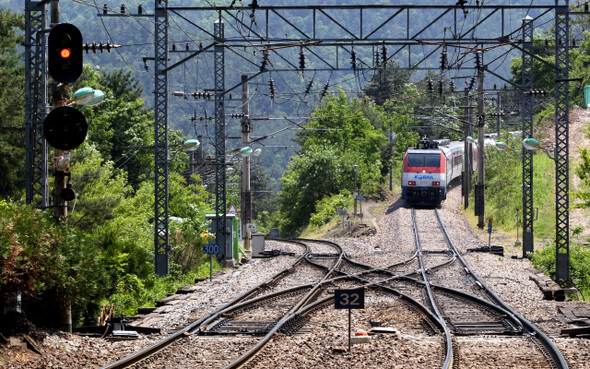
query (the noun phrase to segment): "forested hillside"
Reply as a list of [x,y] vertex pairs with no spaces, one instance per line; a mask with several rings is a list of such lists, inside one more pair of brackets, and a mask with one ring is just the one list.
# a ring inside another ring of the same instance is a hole
[[[60,20],[76,25],[82,30],[85,42],[111,42],[123,46],[109,53],[87,54],[84,60],[96,69],[111,71],[119,67],[131,73],[132,77],[139,81],[148,108],[152,106],[154,83],[153,62],[143,58],[154,58],[154,26],[152,18],[131,16],[138,13],[138,6],[143,5],[143,14],[153,14],[153,2],[137,0],[125,1],[84,1],[60,0]],[[304,117],[308,116],[317,106],[325,85],[329,84],[327,91],[337,95],[337,88],[342,88],[350,97],[358,96],[374,76],[370,72],[355,75],[349,71],[290,72],[272,73],[272,69],[282,69],[288,61],[297,64],[299,49],[285,53],[286,60],[271,55],[269,73],[264,73],[251,82],[250,112],[253,117],[290,118],[292,121],[280,120],[255,121],[253,125],[253,137],[262,136],[305,121]],[[212,143],[213,127],[212,121],[198,119],[213,116],[213,102],[209,100],[169,96],[170,127],[182,130],[188,138],[203,134],[206,152],[213,153]],[[193,51],[201,45],[207,46],[212,40],[205,32],[212,33],[216,14],[209,12],[192,12],[190,21],[170,12],[170,42],[178,52],[171,54],[171,63],[190,54],[180,52],[186,47]],[[192,59],[170,72],[169,90],[189,93],[213,88],[213,62],[211,54]],[[269,146],[257,160],[270,176],[276,180],[281,177],[288,160],[295,152],[292,142],[296,126],[259,142],[256,147]],[[229,51],[226,56],[226,86],[232,86],[239,82],[242,73],[253,73],[258,71],[262,58],[261,51],[243,50],[243,57]],[[240,136],[239,119],[229,118],[230,113],[241,113],[240,101],[229,101],[226,107],[228,136]],[[249,1],[201,1],[179,0],[170,2],[170,6],[248,5]],[[304,32],[310,32],[313,23],[309,12],[293,13],[290,21]],[[404,19],[396,19],[392,26],[379,30],[383,37],[404,34]],[[458,21],[461,30],[467,31],[486,15],[475,12]],[[482,23],[472,33],[472,37],[482,37],[497,25],[497,18]],[[375,64],[373,50],[361,48],[357,49],[359,63]],[[527,14],[523,11],[522,15],[512,11],[505,29],[518,29],[521,25],[521,19]],[[373,14],[365,20],[367,28],[374,27],[388,18],[390,13]],[[0,6],[21,13],[25,5],[9,0],[0,0]],[[322,22],[327,30],[326,35],[341,37],[343,30],[336,28],[327,18]],[[453,38],[448,30],[428,29],[422,35]],[[353,30],[358,28],[357,12],[349,11],[345,24]],[[509,77],[509,63],[495,63],[494,72]],[[417,31],[426,27],[431,20],[418,18],[413,25]],[[439,53],[426,59],[426,65],[438,66]],[[227,37],[239,37],[241,31],[227,26]],[[426,50],[415,48],[412,52],[417,61],[425,55]],[[270,99],[269,85],[271,78],[275,84],[276,98]],[[306,68],[323,67],[319,61],[310,59]],[[229,139],[228,149],[239,148],[239,140]],[[503,82],[491,75],[487,83],[502,86]],[[496,59],[503,52],[492,50],[488,53],[490,60]],[[413,77],[414,82],[425,77],[424,71],[417,71]],[[449,50],[449,59],[457,58],[460,50]],[[347,67],[351,64],[347,57],[341,56],[341,65]],[[288,1],[273,1],[272,5],[293,5]],[[280,30],[285,24],[270,24],[271,29]],[[336,51],[327,49],[319,53],[324,57]],[[396,59],[405,65],[406,55],[400,54]],[[125,16],[111,16],[120,12],[123,3],[125,8]],[[464,80],[457,80],[457,89],[463,89]],[[322,2],[304,1],[297,5],[317,4]],[[101,17],[105,5],[108,10],[108,17]],[[239,88],[231,95],[235,100],[239,97]],[[353,1],[340,1],[341,4],[357,4]],[[516,52],[503,59],[520,56]],[[515,2],[499,1],[495,5]],[[540,24],[539,30],[546,29],[546,25]],[[458,69],[449,75],[461,74]],[[270,5],[264,1],[260,1],[260,5]],[[275,180],[274,187],[278,191],[278,184]],[[410,1],[403,4],[412,4],[416,1]],[[535,10],[528,14],[534,16]]]

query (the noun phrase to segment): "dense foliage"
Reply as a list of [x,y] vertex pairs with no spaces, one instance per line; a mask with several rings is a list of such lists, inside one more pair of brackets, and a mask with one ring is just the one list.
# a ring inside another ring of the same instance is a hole
[[[4,174],[0,194],[0,266],[0,300],[6,300],[18,293],[22,294],[26,310],[41,319],[47,316],[36,314],[54,305],[65,306],[71,304],[75,324],[94,324],[103,304],[113,304],[115,314],[131,314],[140,306],[153,305],[155,300],[208,272],[208,260],[201,254],[203,239],[199,234],[209,228],[203,217],[209,207],[210,197],[197,178],[193,178],[190,185],[184,175],[187,166],[187,153],[179,153],[170,166],[169,184],[170,246],[170,276],[158,279],[154,274],[154,254],[153,113],[145,107],[139,82],[127,70],[117,69],[105,71],[86,65],[80,79],[69,88],[70,95],[79,87],[88,86],[103,90],[106,98],[99,106],[82,108],[89,125],[88,137],[82,145],[71,153],[70,172],[73,186],[79,197],[69,203],[67,218],[55,219],[52,210],[39,210],[24,204],[24,65],[18,46],[22,41],[23,16],[0,10],[0,82],[3,86],[0,96],[0,168]],[[184,140],[182,132],[170,130],[169,139],[173,148]]]
[[[281,179],[282,187],[280,194],[279,210],[281,233],[292,234],[299,232],[313,220],[313,226],[317,227],[328,220],[328,214],[334,216],[337,209],[352,201],[352,195],[355,191],[359,194],[374,195],[383,183],[383,175],[389,173],[394,162],[394,153],[403,153],[416,134],[400,129],[407,121],[404,115],[386,113],[385,109],[366,98],[360,99],[351,99],[340,89],[338,96],[329,96],[316,111],[297,139],[301,147],[298,155],[292,158],[284,175]],[[388,142],[388,132],[398,132],[399,139],[394,143]],[[335,196],[338,201],[326,200]],[[349,197],[345,202],[343,196]]]
[[25,95],[24,82],[24,65],[22,61],[22,51],[18,47],[24,40],[23,32],[24,26],[24,15],[0,10],[0,138],[0,169],[3,179],[0,183],[0,198],[14,198],[19,196],[19,192],[24,186],[25,170],[24,159],[25,155],[24,106]]

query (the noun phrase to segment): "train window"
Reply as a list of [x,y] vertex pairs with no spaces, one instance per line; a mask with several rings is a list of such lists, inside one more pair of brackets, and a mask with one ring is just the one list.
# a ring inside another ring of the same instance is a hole
[[409,153],[408,156],[408,166],[411,167],[436,167],[436,168],[440,167],[440,153],[433,154],[415,153]]

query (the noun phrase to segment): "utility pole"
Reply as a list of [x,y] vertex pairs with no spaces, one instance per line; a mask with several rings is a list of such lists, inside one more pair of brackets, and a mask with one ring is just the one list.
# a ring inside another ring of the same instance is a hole
[[[392,191],[393,189],[392,183],[393,181],[393,152],[392,154],[392,158],[390,159],[389,172],[389,190]],[[393,122],[391,121],[390,120],[388,141],[392,143],[392,148],[391,146],[392,153],[394,150],[394,146],[393,148],[394,141],[392,135],[392,126]]]
[[472,170],[471,171],[472,164],[471,145],[466,139],[470,134],[470,125],[466,123],[469,121],[470,113],[471,108],[470,107],[469,89],[466,87],[464,91],[465,104],[463,120],[465,122],[464,127],[464,133],[463,137],[464,145],[464,163],[463,172],[462,191],[464,199],[464,209],[467,209],[469,206],[469,202],[470,186]]
[[357,198],[358,194],[357,185],[357,172],[358,168],[356,164],[355,164],[353,168],[354,172],[354,194],[353,192],[354,200],[354,212],[353,219],[356,219],[357,211]]
[[485,193],[484,150],[485,119],[484,104],[484,74],[483,53],[478,51],[476,54],[476,59],[478,75],[478,113],[477,117],[478,139],[478,185],[476,189],[476,197],[477,197],[475,206],[476,214],[478,217],[478,228],[483,229],[484,227],[485,203]]
[[[57,218],[62,218],[67,216],[67,203],[62,199],[61,194],[62,190],[66,188],[65,178],[67,173],[69,172],[69,151],[55,149],[54,164],[53,166],[55,179],[54,184],[54,194],[55,214]],[[67,97],[67,90],[68,86],[64,84],[59,84],[53,80],[52,85],[52,105],[54,108],[66,105]],[[59,0],[51,0],[50,6],[51,22],[51,27],[52,27],[60,23],[59,4]]]
[[[65,160],[65,154],[64,150],[55,149],[54,164],[54,172],[55,176],[54,189],[54,204],[56,204],[56,215],[58,218],[67,216],[67,205],[61,196],[61,192],[65,187],[65,171],[69,172],[69,150],[67,153],[68,160]],[[62,296],[58,296],[59,309],[60,313],[60,328],[67,332],[72,333],[72,321],[71,302]],[[52,101],[54,107],[65,106],[65,101],[64,96],[66,93],[65,85],[59,85],[55,80],[52,84]],[[51,0],[50,5],[50,22],[52,27],[60,23],[59,4],[59,0]]]
[[502,110],[501,103],[501,94],[499,90],[497,93],[497,109],[496,124],[496,128],[497,136],[499,139],[501,132],[501,114]]
[[[246,253],[251,253],[250,235],[247,229],[247,223],[250,223],[252,218],[252,196],[250,178],[250,156],[244,156],[242,159],[242,181],[241,202],[242,224],[242,233],[244,236],[244,246]],[[242,147],[249,146],[250,141],[251,123],[249,112],[249,94],[248,75],[243,73],[241,77],[242,87],[242,116],[241,121],[242,143]]]
[[201,183],[203,183],[205,179],[204,177],[203,164],[204,164],[203,149],[204,144],[205,144],[203,140],[203,135],[198,134],[197,137],[198,141],[202,144],[197,148],[196,153],[196,168],[197,166],[196,172],[200,177]]

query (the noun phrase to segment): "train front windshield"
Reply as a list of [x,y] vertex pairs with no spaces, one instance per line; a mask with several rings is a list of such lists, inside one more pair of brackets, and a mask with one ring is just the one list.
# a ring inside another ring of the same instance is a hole
[[408,167],[428,167],[433,168],[431,167],[440,168],[441,157],[440,153],[433,154],[419,153],[408,153]]

